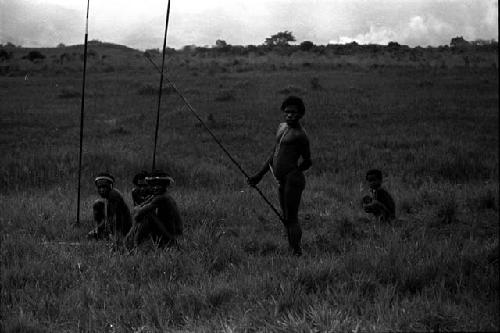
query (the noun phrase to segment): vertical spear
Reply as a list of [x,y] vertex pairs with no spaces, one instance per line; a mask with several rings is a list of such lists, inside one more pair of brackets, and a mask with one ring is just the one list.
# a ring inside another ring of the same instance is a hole
[[169,20],[170,8],[170,0],[168,2],[166,16],[166,20],[164,36],[163,44],[162,61],[161,72],[158,96],[158,102],[156,122],[154,145],[153,155],[152,170],[154,170],[156,165],[156,152],[158,136],[159,125],[160,115],[160,111],[162,91],[164,72],[165,59],[166,47],[166,40]]
[[84,120],[84,112],[85,90],[86,69],[87,57],[88,33],[88,24],[89,8],[89,4],[90,0],[87,0],[86,23],[85,28],[84,49],[83,62],[84,60],[83,69],[83,75],[82,86],[81,101],[80,124],[80,130],[79,153],[78,180],[77,208],[77,214],[76,225],[79,226],[80,222],[80,206],[81,184],[81,180],[82,158],[83,136]]

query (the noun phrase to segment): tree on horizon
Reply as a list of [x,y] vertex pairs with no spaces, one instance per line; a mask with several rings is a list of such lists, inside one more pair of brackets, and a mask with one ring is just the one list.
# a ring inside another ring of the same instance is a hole
[[296,41],[295,37],[294,37],[292,32],[288,31],[282,31],[284,32],[279,32],[275,34],[270,37],[266,38],[264,44],[268,46],[288,46],[290,41],[291,42]]

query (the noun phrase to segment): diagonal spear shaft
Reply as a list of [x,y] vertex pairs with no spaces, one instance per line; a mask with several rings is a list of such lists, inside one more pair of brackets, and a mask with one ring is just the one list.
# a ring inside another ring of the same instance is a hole
[[[238,163],[224,146],[213,132],[194,109],[189,102],[185,97],[177,88],[173,81],[172,82],[167,76],[165,79],[171,87],[176,93],[183,101],[188,108],[197,119],[201,123],[217,144],[223,151],[226,155],[247,179],[250,178],[248,174],[239,163]],[[283,222],[285,222],[283,217],[276,208],[269,200],[259,188],[255,185],[256,186],[252,186],[258,193],[266,203],[273,211],[279,218]],[[163,74],[160,69],[156,64],[150,57],[146,56],[146,57],[155,68],[159,72]]]
[[77,214],[76,225],[79,226],[80,222],[80,207],[81,185],[81,180],[82,158],[83,137],[84,119],[84,112],[85,90],[86,69],[87,59],[88,33],[89,4],[90,0],[87,0],[86,23],[85,27],[84,50],[83,60],[84,62],[83,67],[83,71],[82,90],[80,120],[80,130],[79,153],[78,178],[77,208]]
[[160,111],[162,92],[164,67],[165,63],[166,40],[169,20],[170,10],[170,0],[168,2],[166,16],[166,20],[164,36],[162,58],[161,73],[158,96],[158,104],[157,111],[156,124],[154,142],[153,158],[152,165],[152,170],[154,170],[156,165],[156,151],[157,147],[158,135],[160,116]]

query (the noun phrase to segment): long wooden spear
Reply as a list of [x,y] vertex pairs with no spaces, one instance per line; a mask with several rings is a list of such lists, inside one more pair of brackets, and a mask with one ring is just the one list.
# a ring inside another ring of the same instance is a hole
[[[187,99],[179,90],[175,84],[167,76],[165,78],[167,82],[174,91],[180,97],[191,112],[203,126],[226,155],[246,178],[247,180],[249,177],[249,175],[230,153],[225,147],[222,143],[194,109]],[[280,214],[278,210],[270,201],[258,187],[255,185],[251,187],[253,187],[267,204],[279,218],[284,223],[284,217]],[[158,72],[161,73],[161,70],[151,58],[145,53],[145,56]]]
[[85,90],[86,69],[87,59],[88,33],[89,4],[90,0],[87,0],[86,22],[85,29],[84,45],[83,66],[83,75],[82,86],[81,101],[80,124],[80,130],[79,153],[78,180],[77,208],[77,214],[76,225],[79,226],[80,224],[80,208],[81,186],[81,180],[82,158],[83,137],[84,119],[84,112]]
[[158,95],[158,104],[157,111],[156,124],[154,142],[153,158],[152,165],[152,170],[154,170],[156,166],[156,151],[157,147],[158,135],[160,116],[160,111],[162,92],[164,73],[165,58],[166,48],[166,40],[169,20],[170,10],[170,0],[168,2],[166,16],[166,20],[164,36],[163,44],[162,59],[161,72],[159,88]]

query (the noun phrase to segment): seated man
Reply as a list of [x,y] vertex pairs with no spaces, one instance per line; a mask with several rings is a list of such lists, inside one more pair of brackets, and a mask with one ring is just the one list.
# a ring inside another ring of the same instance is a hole
[[177,205],[172,197],[166,193],[168,187],[174,182],[172,178],[165,173],[160,171],[155,171],[149,176],[145,178],[153,196],[148,200],[135,207],[134,221],[134,225],[127,237],[129,246],[137,246],[145,240],[151,238],[154,242],[160,246],[170,246],[174,245],[178,236],[182,235],[183,231],[182,220]]
[[100,173],[95,179],[95,183],[98,193],[101,197],[93,204],[93,216],[96,227],[87,234],[88,238],[99,239],[110,239],[112,236],[116,241],[120,241],[130,230],[132,222],[130,211],[121,194],[118,190],[114,189],[114,185],[115,179],[110,173]]
[[367,171],[366,179],[370,188],[371,195],[363,197],[362,202],[362,206],[366,213],[372,214],[381,221],[390,222],[395,218],[395,203],[391,196],[386,190],[381,187],[382,183],[382,171],[375,169]]

